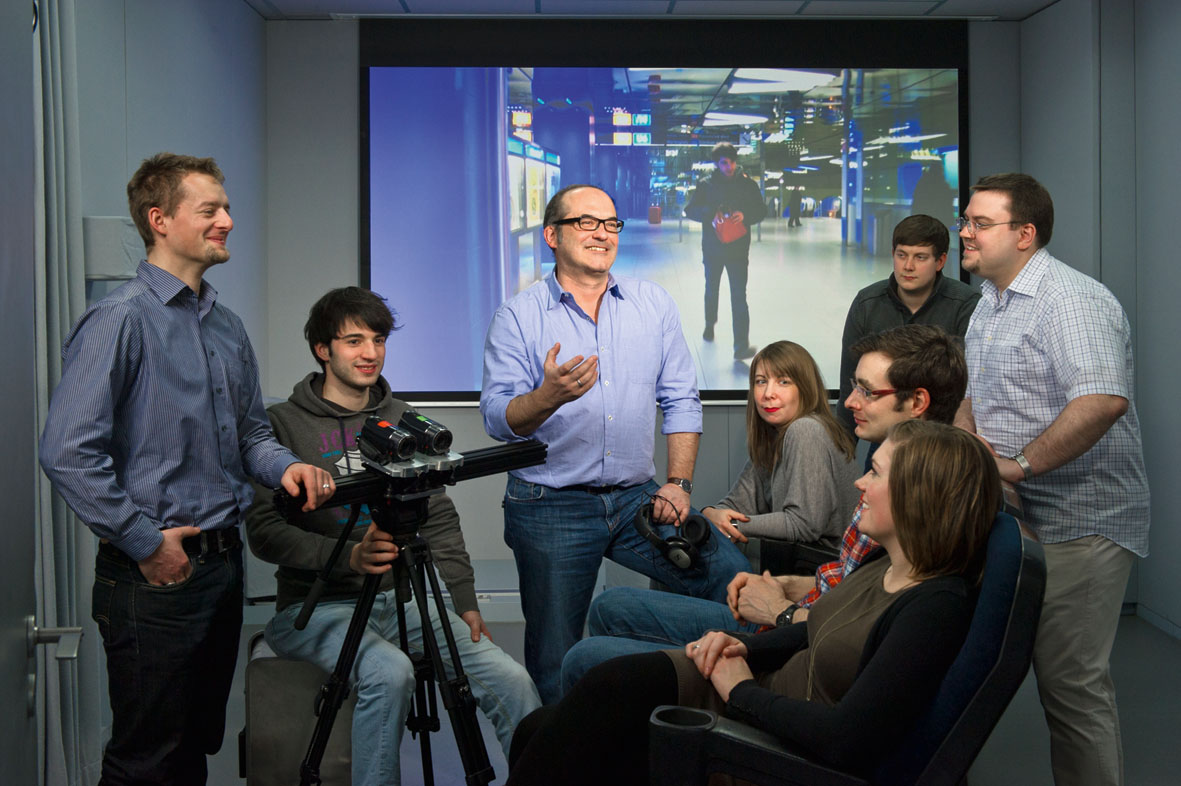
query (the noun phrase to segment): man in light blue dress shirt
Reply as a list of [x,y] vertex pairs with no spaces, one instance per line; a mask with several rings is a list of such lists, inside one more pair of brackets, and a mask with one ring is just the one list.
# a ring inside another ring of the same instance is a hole
[[240,319],[216,300],[217,293],[202,277],[209,268],[228,261],[227,236],[233,227],[221,171],[212,159],[161,153],[143,162],[128,186],[130,210],[148,252],[135,278],[86,311],[65,340],[62,378],[54,393],[39,455],[41,466],[74,512],[100,539],[91,609],[106,650],[112,720],[111,739],[105,747],[100,784],[204,784],[207,756],[220,748],[242,621],[242,558],[238,524],[255,496],[248,475],[269,487],[281,486],[294,495],[306,489],[308,511],[330,496],[335,486],[328,472],[304,463],[275,440],[262,403],[256,359]]
[[[485,347],[481,409],[487,433],[502,441],[536,438],[550,445],[546,464],[510,472],[505,495],[505,540],[516,556],[525,620],[525,662],[546,704],[558,700],[561,659],[581,635],[602,556],[659,580],[676,591],[724,602],[728,581],[750,564],[729,540],[714,532],[691,569],[678,569],[636,532],[633,522],[638,508],[651,501],[661,537],[668,537],[687,516],[702,419],[694,368],[672,298],[655,283],[611,275],[621,227],[612,198],[596,187],[579,185],[563,188],[547,204],[543,236],[555,254],[554,272],[499,307],[489,327]],[[663,485],[654,481],[654,439],[657,405],[663,412],[662,430],[668,441],[668,479]]]
[[1034,651],[1034,670],[1051,737],[1051,763],[1058,786],[1115,785],[1123,782],[1119,725],[1109,659],[1132,562],[1148,552],[1149,496],[1133,389],[1134,373],[1129,322],[1119,302],[1105,286],[1052,257],[1046,250],[1053,228],[1053,203],[1047,190],[1031,176],[1011,173],[984,177],[976,184],[960,225],[964,268],[986,279],[965,339],[970,384],[955,423],[980,435],[994,448],[1001,477],[1017,486],[1026,519],[1044,545],[1047,567],[1046,593]]

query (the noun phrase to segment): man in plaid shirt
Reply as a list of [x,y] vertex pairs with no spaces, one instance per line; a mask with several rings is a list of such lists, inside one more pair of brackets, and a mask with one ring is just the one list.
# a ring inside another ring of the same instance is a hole
[[[878,544],[858,530],[861,508],[859,504],[843,537],[840,560],[822,565],[813,576],[777,576],[740,573],[729,583],[727,604],[664,592],[628,587],[609,588],[592,603],[588,618],[589,636],[569,651],[563,663],[561,684],[563,694],[590,667],[617,655],[681,646],[711,629],[752,632],[764,626],[781,626],[804,620],[812,603],[862,563]],[[853,391],[843,404],[853,412],[857,436],[869,442],[881,443],[892,425],[915,417],[950,424],[964,395],[968,376],[961,342],[936,325],[905,325],[865,338],[850,349],[860,357],[853,381]]]

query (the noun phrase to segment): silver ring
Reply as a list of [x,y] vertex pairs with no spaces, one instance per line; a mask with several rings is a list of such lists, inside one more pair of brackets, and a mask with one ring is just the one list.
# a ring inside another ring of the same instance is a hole
[[324,490],[328,490],[330,488],[330,484],[326,483],[322,485],[322,489]]
[[576,384],[580,387],[582,387],[583,383],[580,377],[577,379],[576,380]]
[[168,581],[170,582],[166,582],[164,586],[174,586],[178,583],[175,581]]
[[699,644],[694,644],[692,648],[695,651],[701,648],[701,645]]

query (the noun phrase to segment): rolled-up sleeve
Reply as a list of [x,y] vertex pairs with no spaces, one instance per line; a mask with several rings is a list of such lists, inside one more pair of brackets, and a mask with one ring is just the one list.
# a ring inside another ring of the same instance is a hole
[[487,331],[484,350],[482,390],[480,400],[480,408],[486,432],[495,439],[508,442],[525,438],[513,432],[507,421],[506,413],[509,403],[516,397],[532,391],[535,387],[533,361],[528,352],[521,325],[516,313],[506,306],[501,306],[494,315]]
[[684,337],[678,313],[671,297],[661,291],[662,299],[663,355],[660,374],[656,386],[656,398],[663,413],[662,434],[689,432],[702,433],[702,409],[696,381],[696,368]]

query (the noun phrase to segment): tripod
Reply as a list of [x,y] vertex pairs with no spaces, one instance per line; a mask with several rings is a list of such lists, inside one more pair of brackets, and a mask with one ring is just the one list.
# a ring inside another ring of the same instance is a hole
[[[414,665],[415,689],[406,727],[419,736],[422,754],[424,786],[433,786],[434,780],[429,733],[440,730],[435,693],[436,683],[451,722],[469,786],[484,786],[494,777],[475,714],[476,702],[461,664],[427,542],[417,531],[427,517],[428,497],[439,489],[409,494],[388,494],[379,502],[370,504],[372,518],[379,528],[392,534],[400,553],[393,564],[400,647]],[[301,770],[301,786],[321,783],[319,768],[337,714],[348,693],[348,683],[383,575],[367,574],[335,668],[317,696],[316,711],[318,718]],[[328,562],[318,576],[294,626],[302,630],[311,616],[332,565],[336,564],[359,517],[360,503],[356,503]],[[425,654],[410,654],[405,620],[405,603],[410,600],[411,590],[421,619]],[[446,680],[441,651],[430,619],[426,590],[428,580],[455,677]]]

